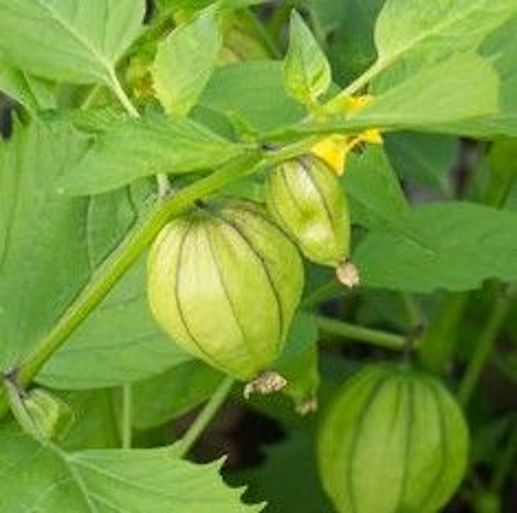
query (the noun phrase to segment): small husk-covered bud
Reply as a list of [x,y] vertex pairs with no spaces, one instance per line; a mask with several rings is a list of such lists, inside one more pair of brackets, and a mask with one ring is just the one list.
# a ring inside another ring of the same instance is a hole
[[318,439],[319,472],[325,489],[340,513],[391,513],[406,512],[433,513],[440,511],[456,490],[465,472],[468,452],[468,430],[461,410],[445,387],[435,378],[406,366],[390,364],[378,364],[367,367],[345,383],[337,392],[321,421]]
[[69,431],[75,421],[75,417],[71,408],[63,401],[46,390],[40,388],[36,388],[26,391],[18,387],[14,381],[7,379],[5,383],[7,389],[11,410],[15,418],[21,427],[26,433],[35,438],[41,440],[58,440],[63,438]]
[[303,264],[297,248],[258,204],[242,201],[198,206],[176,218],[163,229],[152,247],[148,262],[148,294],[151,311],[160,325],[178,346],[216,368],[242,381],[259,380],[247,388],[247,392],[269,392],[279,388],[283,378],[272,379],[271,367],[282,351],[293,315],[300,299],[304,281]]
[[338,179],[326,163],[312,155],[302,157],[282,163],[270,172],[267,182],[267,206],[271,213],[291,237],[296,241],[304,255],[310,260],[319,264],[334,267],[338,278],[342,283],[350,287],[357,285],[359,280],[357,270],[348,260],[350,248],[350,218],[346,197]]

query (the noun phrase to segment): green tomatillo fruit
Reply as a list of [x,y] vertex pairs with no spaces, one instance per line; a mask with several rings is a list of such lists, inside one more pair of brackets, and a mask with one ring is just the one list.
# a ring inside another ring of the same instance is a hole
[[266,198],[268,209],[278,222],[296,242],[305,256],[310,260],[316,263],[336,268],[338,277],[345,285],[353,286],[358,283],[357,273],[348,260],[350,248],[350,220],[347,201],[339,180],[330,168],[320,159],[310,154],[300,158],[284,162],[271,171],[268,177]]
[[465,472],[468,449],[468,432],[461,410],[444,386],[433,377],[407,367],[388,364],[376,364],[362,370],[339,389],[320,425],[318,444],[319,469],[325,490],[332,499],[338,511],[342,513],[434,513],[440,510],[455,491]]
[[239,380],[250,381],[262,376],[262,380],[256,381],[248,388],[248,392],[268,392],[282,387],[286,382],[268,371],[283,349],[292,318],[301,296],[304,279],[302,260],[296,247],[260,206],[252,202],[242,201],[231,201],[221,204],[199,205],[170,222],[161,232],[151,250],[148,262],[148,294],[151,311],[160,325],[182,349]]

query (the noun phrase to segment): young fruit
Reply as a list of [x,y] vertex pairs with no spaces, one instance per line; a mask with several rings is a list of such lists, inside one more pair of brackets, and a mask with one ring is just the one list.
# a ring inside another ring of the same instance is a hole
[[75,417],[71,408],[63,401],[46,390],[39,388],[34,388],[28,391],[22,390],[12,381],[6,379],[5,383],[7,390],[12,413],[22,429],[31,436],[39,440],[58,440],[63,438],[69,431],[75,421]]
[[324,417],[319,431],[318,444],[319,469],[325,490],[332,499],[338,511],[342,513],[400,513],[404,512],[435,513],[447,502],[457,487],[465,471],[468,448],[468,434],[462,412],[446,389],[434,378],[406,367],[382,364],[369,366],[360,372],[339,390]]
[[220,205],[199,206],[169,223],[159,235],[150,252],[148,263],[148,296],[151,310],[160,325],[181,348],[232,376],[242,380],[252,380],[263,374],[264,380],[253,385],[248,391],[265,391],[286,384],[281,380],[275,380],[268,370],[282,351],[289,326],[301,295],[304,277],[302,261],[296,247],[256,203],[239,201]]
[[[347,201],[338,179],[325,163],[316,157],[308,155],[298,159],[284,162],[274,169],[269,175],[267,182],[267,203],[268,209],[290,236],[296,241],[304,255],[313,262],[341,269],[346,266],[351,267],[347,262],[350,245],[350,222]],[[356,277],[352,277],[354,282],[345,284],[356,285]]]

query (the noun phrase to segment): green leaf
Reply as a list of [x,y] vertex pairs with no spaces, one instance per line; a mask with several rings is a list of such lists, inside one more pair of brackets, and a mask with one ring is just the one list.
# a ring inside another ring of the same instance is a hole
[[[85,141],[77,133],[63,125],[49,127],[33,121],[28,127],[16,126],[11,141],[0,146],[0,360],[3,370],[13,366],[48,332],[91,277],[92,273],[138,219],[138,208],[146,199],[146,191],[139,192],[144,198],[139,198],[136,188],[131,196],[125,191],[92,199],[66,197],[55,193],[56,181],[85,152]],[[46,365],[39,377],[42,382],[64,388],[102,387],[149,377],[186,360],[186,356],[160,332],[149,314],[145,294],[145,263],[143,259],[124,278],[67,343]]]
[[3,370],[15,364],[34,344],[36,339],[46,333],[67,307],[90,277],[91,269],[85,232],[88,200],[84,198],[65,198],[55,193],[55,185],[60,176],[73,165],[85,150],[85,141],[76,132],[63,126],[50,128],[38,122],[33,122],[26,128],[17,123],[9,142],[0,144],[0,366]]
[[199,14],[194,20],[175,29],[159,46],[152,69],[152,74],[154,86],[157,96],[166,112],[179,115],[187,114],[196,103],[208,82],[215,68],[218,55],[222,47],[222,35],[219,28],[218,12],[216,8],[212,6]]
[[491,172],[490,181],[486,191],[486,200],[487,204],[499,207],[504,206],[510,209],[517,210],[517,139],[503,139],[495,142],[491,147],[489,157],[490,168]]
[[264,133],[295,122],[301,120],[305,113],[304,108],[287,95],[282,83],[282,64],[275,60],[241,62],[218,70],[213,77],[201,98],[200,103],[243,121],[258,133]]
[[485,279],[496,278],[507,281],[517,280],[517,215],[511,212],[469,203],[454,202],[430,204],[415,208],[408,218],[405,232],[382,229],[374,230],[361,242],[353,256],[354,263],[358,266],[365,286],[389,288],[417,292],[428,292],[438,289],[460,291],[478,288]]
[[224,485],[219,474],[221,464],[217,462],[206,465],[198,465],[172,457],[171,448],[163,448],[140,450],[88,450],[69,454],[52,445],[43,446],[25,437],[8,424],[0,429],[0,448],[2,455],[0,463],[0,472],[3,476],[0,486],[0,507],[3,512],[22,513],[31,510],[43,513],[54,513],[58,511],[80,513],[108,513],[121,510],[127,513],[162,513],[169,510],[178,513],[240,513],[261,511],[262,506],[244,506],[239,499],[242,490],[228,488]]
[[492,115],[476,121],[471,128],[468,135],[478,137],[517,136],[517,98],[515,94],[517,87],[517,64],[515,58],[517,51],[517,40],[515,36],[517,29],[517,16],[515,16],[486,39],[481,46],[479,52],[483,57],[490,61],[500,78],[499,103],[499,109]]
[[98,389],[100,390],[61,393],[62,397],[73,410],[76,421],[64,439],[60,441],[60,446],[66,450],[115,448],[120,446],[119,424],[114,411],[113,391],[108,389]]
[[[158,0],[157,3],[159,7],[163,9],[170,8],[177,10],[184,9],[192,11],[198,11],[214,3],[214,0]],[[247,7],[253,5],[264,3],[269,0],[219,0],[219,3],[224,7],[232,9],[238,9]]]
[[297,12],[293,10],[291,15],[288,50],[283,63],[283,80],[284,86],[290,95],[301,103],[310,107],[316,104],[319,97],[327,91],[331,84],[332,79],[330,66],[326,57],[322,51],[310,30]]
[[319,384],[317,340],[319,339],[317,326],[310,315],[298,314],[291,325],[285,350],[275,365],[275,369],[287,380],[288,386],[282,391],[292,399],[298,412],[304,414],[311,412],[311,402],[315,408],[316,404],[312,401],[316,400]]
[[134,265],[99,306],[72,335],[65,345],[52,357],[38,374],[37,381],[49,387],[72,390],[111,387],[149,378],[192,359],[190,356],[178,348],[158,327],[151,315],[147,306],[145,257]]
[[342,2],[337,2],[334,0],[308,0],[307,5],[318,24],[322,32],[326,35],[338,29],[341,23],[342,23],[349,13],[348,6],[344,7],[344,4],[350,3],[346,0]]
[[266,461],[262,466],[241,472],[232,478],[232,482],[251,484],[245,497],[252,500],[268,499],[268,504],[265,509],[264,513],[286,513],[286,504],[289,512],[310,513],[320,513],[334,511],[323,491],[316,471],[317,467],[314,445],[314,433],[308,429],[293,431],[287,440],[275,445],[266,448]]
[[347,161],[347,168],[342,180],[344,189],[350,200],[352,216],[354,221],[368,228],[391,226],[401,226],[408,215],[410,210],[397,177],[394,173],[382,148],[370,147],[361,154],[351,154]]
[[500,80],[494,69],[488,61],[473,53],[455,55],[448,60],[431,67],[418,70],[405,80],[398,83],[388,90],[377,96],[364,107],[348,116],[338,115],[331,118],[327,121],[306,121],[278,134],[271,134],[271,138],[279,135],[298,136],[302,133],[358,132],[371,128],[379,128],[384,131],[409,130],[432,132],[469,133],[476,127],[477,120],[493,115],[499,108],[499,94]]
[[385,147],[387,155],[394,168],[401,177],[416,185],[433,189],[449,199],[452,195],[451,185],[449,177],[449,173],[458,155],[458,140],[450,136],[406,132],[386,136]]
[[56,104],[54,86],[46,81],[34,77],[9,64],[5,58],[0,53],[0,90],[24,106],[31,114],[35,114],[41,110],[55,108]]
[[327,53],[330,60],[335,79],[340,84],[348,83],[365,71],[375,60],[377,55],[373,36],[374,28],[378,13],[386,0],[342,0],[338,3],[334,0],[311,0],[325,32],[336,29],[329,40]]
[[358,121],[362,126],[376,126],[385,129],[416,129],[424,131],[447,131],[448,125],[454,123],[454,133],[468,132],[472,122],[479,118],[491,115],[498,111],[500,79],[489,62],[473,53],[462,54],[458,53],[449,59],[434,66],[419,69],[412,75],[376,97],[355,115],[350,117],[350,122],[353,127]]
[[90,150],[79,164],[70,170],[60,184],[62,191],[67,194],[96,194],[118,188],[143,177],[161,173],[179,174],[209,169],[216,167],[244,152],[243,146],[228,141],[216,135],[197,123],[185,118],[177,118],[154,115],[138,119],[131,119],[114,122],[110,130],[97,136]]
[[90,0],[86,2],[79,0],[18,0],[14,2],[10,0],[0,0],[0,49],[11,63],[29,73],[51,80],[74,83],[112,83],[115,65],[124,54],[141,30],[145,4],[144,0]]
[[222,374],[199,360],[192,360],[179,365],[153,378],[141,382],[135,383],[132,389],[133,395],[133,405],[134,413],[133,420],[135,428],[141,430],[155,427],[169,420],[179,417],[211,396],[222,380]]
[[382,75],[374,82],[374,93],[385,91],[413,74],[416,70],[429,67],[446,60],[457,54],[475,50],[487,36],[517,12],[517,5],[514,0],[500,0],[496,2],[489,0],[436,0],[432,2],[425,0],[416,0],[410,3],[403,0],[387,0],[379,15],[375,30],[375,40],[379,56],[373,67],[373,75]]

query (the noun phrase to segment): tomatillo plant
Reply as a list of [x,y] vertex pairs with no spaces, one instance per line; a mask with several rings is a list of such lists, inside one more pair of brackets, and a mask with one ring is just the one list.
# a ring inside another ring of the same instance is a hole
[[310,512],[390,513],[453,511],[511,513],[517,446],[515,406],[517,315],[517,199],[516,2],[508,0],[444,1],[365,0],[360,10],[354,1],[168,0],[0,0],[0,101],[2,138],[0,153],[0,511],[165,513]]

